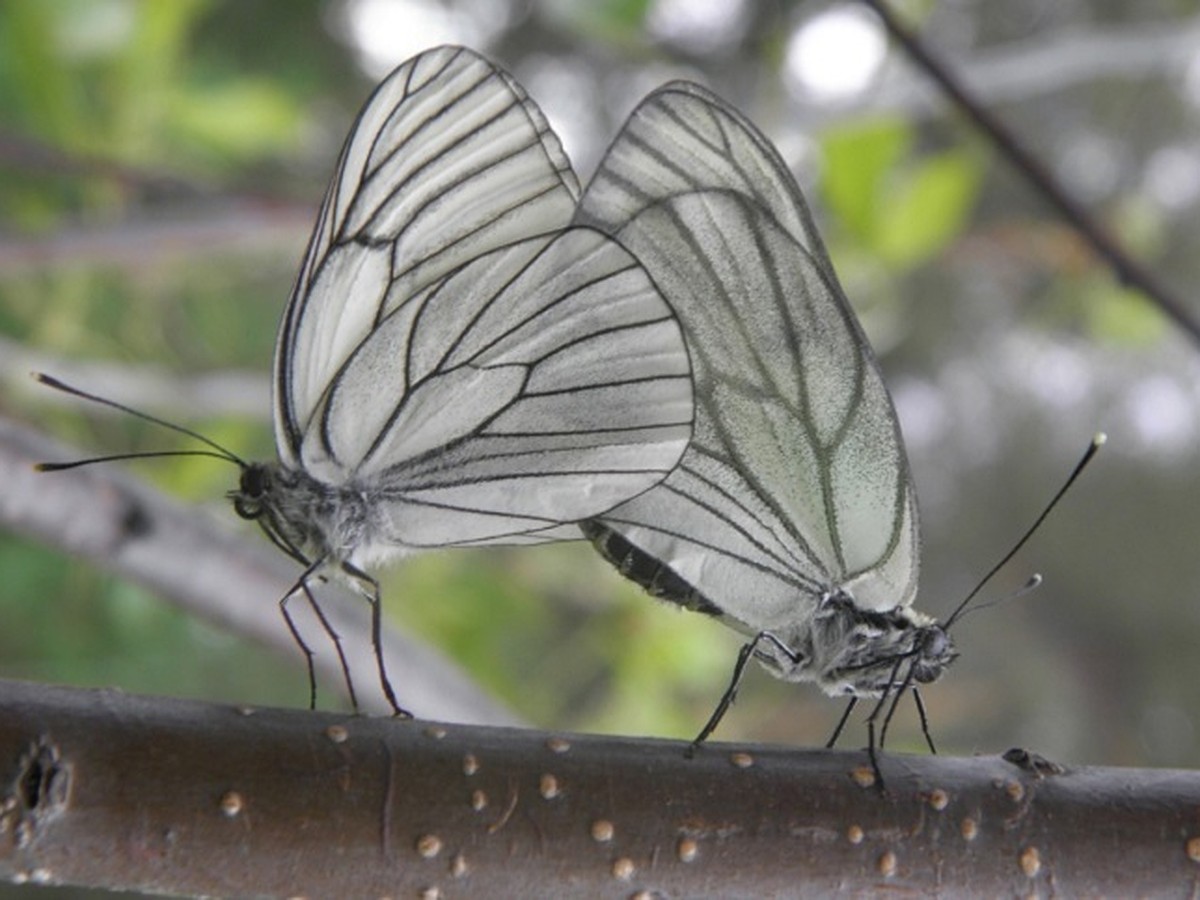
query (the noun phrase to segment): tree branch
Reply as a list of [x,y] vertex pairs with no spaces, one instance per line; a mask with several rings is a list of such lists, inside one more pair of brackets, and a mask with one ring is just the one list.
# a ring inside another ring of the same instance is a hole
[[1162,770],[1081,769],[1067,772],[992,756],[962,759],[884,754],[885,795],[874,789],[863,752],[712,744],[686,760],[681,742],[460,726],[268,709],[251,711],[185,701],[0,681],[0,878],[219,896],[667,896],[768,896],[892,892],[953,895],[1187,896],[1200,878],[1200,773]]
[[127,415],[116,410],[58,391],[48,390],[31,379],[30,372],[46,372],[72,385],[86,385],[90,393],[115,399],[138,410],[174,420],[182,414],[191,422],[211,416],[236,416],[269,424],[271,407],[271,385],[267,375],[254,371],[226,370],[180,374],[164,366],[78,359],[31,349],[0,334],[0,383],[10,393],[34,399],[40,404],[86,409],[92,415]]
[[[1200,16],[1162,22],[1123,22],[1118,26],[1076,25],[1001,45],[973,50],[969,58],[955,60],[955,80],[968,84],[977,104],[981,99],[990,105],[1035,99],[1079,85],[1106,79],[1168,79],[1184,76],[1200,37]],[[917,120],[945,107],[939,87],[916,73],[897,72],[868,93],[841,100],[823,100],[818,108],[806,109],[806,115],[819,122],[873,113],[896,113]]]
[[0,235],[0,268],[8,275],[22,269],[67,268],[95,265],[136,273],[175,262],[200,259],[206,254],[280,251],[297,257],[311,230],[314,206],[295,203],[270,205],[252,201],[221,201],[183,212],[137,217],[118,223],[64,227],[47,235]]
[[954,76],[889,9],[885,0],[860,0],[879,16],[890,34],[903,48],[915,64],[925,71],[960,108],[963,112],[1035,187],[1069,224],[1079,232],[1097,255],[1110,267],[1121,282],[1141,292],[1154,303],[1196,342],[1200,344],[1200,325],[1183,302],[1159,280],[1151,270],[1133,259],[1084,207],[1069,194],[1000,119],[984,108]]
[[287,201],[281,194],[265,191],[249,184],[236,188],[168,170],[130,164],[111,158],[60,147],[32,135],[0,128],[0,166],[31,174],[93,181],[104,180],[119,186],[126,193],[177,198],[187,204],[214,199],[233,201],[252,201],[271,205]]
[[[77,459],[84,456],[14,422],[0,417],[0,523],[128,577],[186,609],[235,632],[248,635],[300,661],[300,654],[283,622],[277,603],[296,582],[300,569],[264,539],[246,540],[245,534],[202,508],[188,507],[135,480],[113,465],[39,474],[33,467],[37,462]],[[385,660],[401,701],[415,712],[455,721],[513,724],[519,720],[476,686],[460,669],[432,648],[390,627],[384,638]],[[365,709],[389,710],[379,690],[371,644],[367,603],[348,591],[328,585],[319,592],[323,609],[344,641],[355,685]],[[317,657],[323,687],[339,689],[344,681],[329,639],[299,601],[289,605]],[[297,697],[306,697],[302,676],[297,675]]]

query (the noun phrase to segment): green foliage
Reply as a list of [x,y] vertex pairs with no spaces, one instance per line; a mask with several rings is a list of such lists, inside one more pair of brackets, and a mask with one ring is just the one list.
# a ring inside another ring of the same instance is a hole
[[[260,195],[274,189],[259,176],[294,171],[315,210],[336,149],[366,89],[348,50],[328,34],[325,0],[7,0],[0,4],[0,100],[6,136],[28,141],[31,152],[0,170],[0,215],[11,234],[104,234],[128,254],[123,226],[150,224],[163,207],[178,217],[156,190],[121,180],[109,168],[150,176],[167,173],[219,188],[251,183]],[[583,545],[532,550],[431,553],[393,568],[385,588],[386,611],[427,636],[533,721],[565,727],[692,736],[726,684],[739,637],[713,622],[660,605],[624,582]],[[161,367],[174,373],[241,369],[268,375],[276,324],[303,248],[296,246],[217,254],[203,245],[99,265],[76,261],[0,271],[0,334],[35,349],[69,358]],[[283,662],[169,610],[145,593],[16,537],[0,535],[0,670],[9,675],[221,697],[242,702],[305,702],[307,689],[296,657]],[[856,280],[851,297],[904,297],[915,270],[937,288],[921,295],[936,312],[932,328],[913,325],[921,303],[890,303],[895,335],[919,332],[913,356],[939,352],[930,338],[959,313],[977,323],[979,309],[943,293],[928,264],[954,244],[990,174],[973,148],[931,150],[908,122],[879,118],[828,133],[821,187],[843,280]],[[983,297],[1031,294],[1053,310],[1038,323],[1062,324],[1118,340],[1151,341],[1165,328],[1160,317],[1101,271],[1067,272],[1058,259],[1039,268],[1035,253],[1020,249],[1002,257],[1003,289]],[[579,54],[596,70],[598,42],[652,58],[657,76],[680,59],[656,51],[644,32],[650,0],[552,0],[534,5],[500,59],[519,66],[522,54]],[[128,419],[63,410],[11,390],[0,406],[61,438],[102,450],[179,448],[179,439]],[[754,722],[754,735],[819,741],[826,721],[794,713],[806,699],[825,712],[825,699],[757,674],[730,717]],[[687,72],[727,95],[746,83],[772,90],[788,32],[776,28],[749,36],[740,54],[709,61],[689,56]],[[137,472],[179,496],[219,505],[232,480],[229,468],[203,459],[139,463]],[[259,420],[179,418],[249,458],[268,456],[272,448],[266,408]],[[1118,229],[1148,253],[1161,247],[1161,218],[1133,207],[1117,211]],[[956,334],[945,345],[972,346]],[[200,203],[182,209],[202,217]]]
[[1147,303],[1145,297],[1140,292],[1131,290],[1115,282],[1105,274],[1098,279],[1102,283],[1094,285],[1086,291],[1089,326],[1089,330],[1095,337],[1128,345],[1150,346],[1163,338],[1167,328],[1167,320],[1157,308]]
[[[1095,265],[1088,252],[1070,232],[1064,230],[1059,240],[1042,242],[1061,245],[1056,252],[1046,251],[1058,270],[1065,270],[1065,276],[1057,278],[1049,288],[1053,301],[1042,317],[1052,325],[1072,328],[1102,342],[1126,348],[1150,349],[1169,333],[1170,321],[1157,306],[1149,302],[1143,294],[1120,283],[1109,269]],[[1104,223],[1137,258],[1150,259],[1160,255],[1167,236],[1162,218],[1154,213],[1143,199],[1132,197],[1115,204]]]
[[[715,624],[655,602],[626,582],[584,544],[518,549],[458,550],[415,557],[390,572],[385,588],[389,612],[463,663],[476,679],[535,722],[558,727],[683,736],[693,734],[717,698],[737,641]],[[699,706],[681,702],[681,691],[700,694]]]
[[1089,269],[1074,278],[1061,280],[1053,288],[1054,304],[1044,316],[1054,326],[1074,328],[1100,341],[1129,348],[1150,348],[1163,339],[1168,330],[1168,321],[1158,309],[1147,302],[1142,294],[1115,281],[1106,270]]
[[64,566],[60,555],[25,541],[0,539],[0,569],[5,575],[0,597],[0,675],[100,687],[118,685],[127,690],[195,697],[219,697],[245,703],[297,703],[303,701],[303,683],[297,683],[295,667],[282,662],[256,645],[217,630],[165,604],[144,591],[79,563]]
[[272,83],[259,79],[246,79],[239,83],[220,83],[183,92],[173,105],[169,125],[181,144],[190,144],[218,155],[225,155],[236,158],[251,158],[265,156],[285,149],[297,136],[301,118],[294,100]]
[[824,139],[825,162],[821,185],[824,199],[859,248],[877,256],[885,264],[899,270],[921,264],[942,250],[962,229],[981,185],[981,168],[975,156],[966,147],[921,156],[914,154],[912,126],[900,120],[879,120],[829,133]]
[[593,40],[601,40],[617,45],[644,42],[643,26],[651,5],[650,0],[560,0],[549,0],[543,4],[544,11],[564,28]]
[[[0,7],[0,99],[12,113],[5,125],[25,138],[73,155],[85,164],[92,159],[127,165],[146,163],[158,166],[167,158],[175,175],[224,159],[243,163],[283,153],[296,143],[304,122],[300,104],[281,84],[237,74],[215,74],[196,64],[189,47],[191,35],[214,6],[209,0],[66,0],[49,4],[39,0],[15,0]],[[3,212],[22,227],[36,231],[51,227],[66,213],[82,210],[91,214],[119,206],[125,197],[114,184],[100,180],[45,183],[3,177]]]

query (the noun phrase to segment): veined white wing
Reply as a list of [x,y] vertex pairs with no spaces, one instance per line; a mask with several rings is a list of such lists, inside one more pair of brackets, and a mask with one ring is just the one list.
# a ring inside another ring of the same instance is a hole
[[894,680],[896,659],[920,645],[927,619],[910,610],[918,579],[918,536],[915,500],[896,416],[867,341],[849,308],[799,189],[775,149],[745,118],[713,94],[695,85],[675,82],[651,94],[631,115],[584,194],[576,221],[604,229],[641,260],[679,316],[691,354],[696,402],[695,435],[678,468],[657,487],[585,525],[585,533],[632,577],[668,599],[721,615],[749,634],[768,632],[777,640],[759,651],[783,678],[818,681],[829,693],[878,693]]
[[[691,426],[690,380],[677,323],[644,272],[616,242],[591,229],[575,227],[552,237],[535,237],[478,257],[385,318],[347,361],[324,396],[300,449],[306,473],[327,484],[351,483],[366,487],[378,512],[372,518],[372,542],[410,548],[476,543],[578,520],[608,508],[658,482],[681,455]],[[394,387],[395,394],[379,396],[380,385]]]
[[280,470],[255,475],[238,508],[262,520],[279,540],[305,557],[362,563],[411,548],[497,541],[603,512],[659,481],[681,456],[691,429],[691,390],[687,357],[677,321],[644,270],[617,243],[595,230],[569,227],[577,196],[575,175],[543,115],[513,79],[469,50],[446,47],[423,53],[401,66],[374,92],[347,141],[283,320],[276,352],[275,410]]
[[275,407],[277,450],[284,465],[299,465],[302,439],[328,385],[355,348],[391,312],[429,285],[476,257],[514,242],[559,230],[571,219],[579,186],[562,148],[539,109],[511,77],[466,48],[443,47],[424,52],[400,66],[376,88],[354,124],[331,181],[279,332],[275,366]]
[[[690,435],[693,410],[689,360],[677,319],[642,266],[615,241],[597,229],[571,225],[579,190],[568,160],[540,111],[511,77],[469,50],[445,46],[420,54],[397,69],[370,97],[345,144],[280,327],[274,366],[274,419],[278,462],[252,464],[192,431],[43,377],[44,382],[169,427],[208,445],[199,452],[240,466],[240,486],[229,494],[239,515],[257,521],[276,545],[307,567],[280,605],[308,663],[312,703],[317,695],[312,653],[287,610],[287,600],[302,593],[333,640],[354,699],[344,651],[308,587],[319,570],[346,575],[372,605],[372,634],[382,687],[396,714],[403,713],[387,678],[380,646],[382,627],[379,585],[365,569],[383,558],[429,547],[509,541],[602,513],[656,484],[679,461]],[[98,459],[45,467],[65,469]]]

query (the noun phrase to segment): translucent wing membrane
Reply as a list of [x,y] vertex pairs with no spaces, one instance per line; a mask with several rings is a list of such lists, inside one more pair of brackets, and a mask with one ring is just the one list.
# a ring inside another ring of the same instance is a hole
[[673,83],[651,94],[632,114],[585,193],[576,220],[611,233],[643,263],[681,320],[692,360],[696,402],[695,435],[678,468],[657,487],[606,514],[599,523],[672,570],[746,630],[793,633],[813,614],[822,598],[842,588],[861,609],[884,611],[912,603],[917,583],[917,528],[916,507],[896,417],[867,343],[846,302],[799,189],[775,150],[737,111],[696,85]]
[[511,78],[468,50],[441,47],[410,60],[383,82],[365,107],[341,155],[280,331],[276,363],[276,436],[283,469],[302,471],[308,480],[293,508],[320,490],[339,497],[335,505],[364,509],[362,524],[307,509],[283,510],[281,519],[324,518],[324,538],[298,538],[334,556],[501,540],[599,514],[655,484],[678,462],[691,431],[692,393],[687,353],[677,320],[644,269],[615,241],[594,229],[570,226],[579,190],[568,161],[540,111]]
[[[361,111],[340,157],[279,329],[274,367],[274,419],[278,461],[251,464],[196,433],[113,402],[101,401],[207,444],[193,453],[225,459],[241,469],[238,486],[228,494],[238,515],[257,522],[275,545],[305,567],[281,603],[285,620],[308,663],[311,705],[317,700],[314,655],[288,610],[288,600],[303,597],[333,642],[355,704],[346,655],[309,586],[328,575],[348,579],[371,603],[371,630],[381,687],[395,714],[404,714],[384,669],[380,586],[368,571],[374,564],[424,548],[578,538],[577,523],[607,511],[659,483],[678,463],[691,436],[694,407],[689,357],[678,320],[645,268],[611,235],[573,221],[580,190],[568,159],[541,112],[511,77],[466,48],[442,47],[414,56],[383,81]],[[85,398],[100,399],[46,377],[46,383]],[[46,468],[71,468],[104,457]]]
[[280,460],[295,466],[304,435],[329,383],[360,342],[405,301],[479,255],[564,227],[573,213],[579,187],[564,152],[539,109],[509,76],[464,48],[444,47],[421,54],[397,69],[378,87],[362,111],[345,146],[321,210],[281,328],[276,354],[276,432]]
[[478,258],[392,312],[354,352],[327,390],[300,450],[306,471],[322,482],[377,485],[373,500],[385,512],[385,527],[375,538],[411,547],[474,542],[572,521],[603,511],[658,482],[680,457],[689,434],[692,409],[689,372],[676,321],[645,273],[617,243],[592,230],[574,227],[553,238],[534,238]]

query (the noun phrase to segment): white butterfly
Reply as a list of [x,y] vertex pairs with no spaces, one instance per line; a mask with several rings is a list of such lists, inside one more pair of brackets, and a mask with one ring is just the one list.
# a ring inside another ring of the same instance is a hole
[[239,515],[257,521],[276,544],[307,567],[293,591],[308,594],[307,579],[328,572],[347,576],[370,598],[381,684],[398,713],[379,650],[379,586],[366,570],[383,560],[431,548],[508,542],[604,512],[656,484],[679,461],[690,435],[693,409],[688,357],[678,323],[646,272],[620,244],[592,227],[572,224],[579,190],[568,160],[542,113],[512,77],[469,50],[444,46],[418,55],[399,67],[378,87],[360,114],[340,157],[280,328],[274,364],[274,422],[278,462],[248,464],[217,448],[244,469],[232,499]]
[[661,484],[583,526],[585,534],[621,571],[659,597],[717,617],[753,639],[742,652],[731,687],[697,742],[707,736],[727,708],[751,652],[780,679],[814,682],[830,696],[877,697],[937,678],[957,654],[942,626],[912,608],[918,577],[918,527],[916,503],[897,418],[867,341],[843,294],[801,192],[775,148],[737,111],[702,87],[677,81],[652,93],[633,112],[585,192],[575,221],[606,230],[638,257],[674,308],[682,324],[692,361],[696,408],[695,434],[679,466]]

